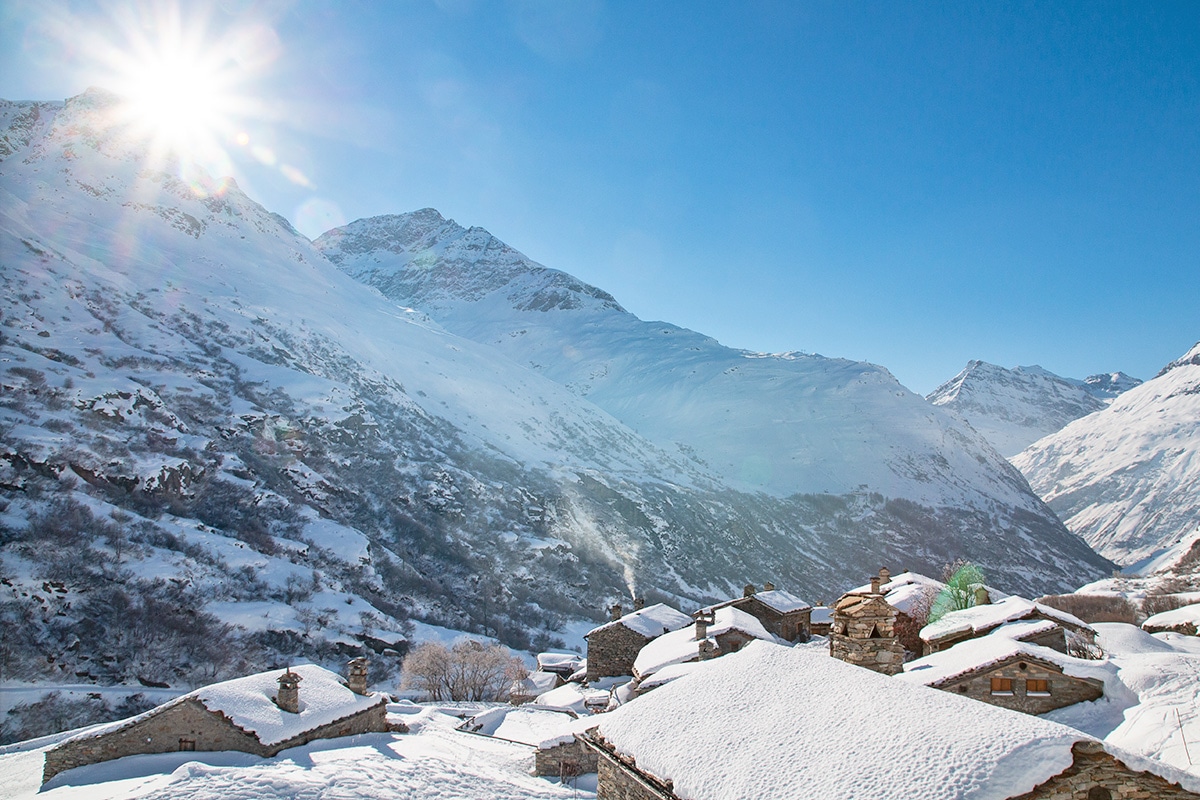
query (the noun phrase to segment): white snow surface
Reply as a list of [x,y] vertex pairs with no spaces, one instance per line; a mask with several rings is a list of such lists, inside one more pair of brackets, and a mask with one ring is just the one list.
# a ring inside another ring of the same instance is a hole
[[618,619],[592,629],[588,635],[614,626],[621,625],[648,638],[658,637],[668,632],[677,630],[692,623],[691,617],[663,603],[657,603],[624,615]]
[[1195,533],[1200,512],[1200,342],[1154,378],[1118,396],[1109,407],[1073,423],[1028,447],[1012,459],[1033,488],[1070,527],[1103,555],[1125,565],[1151,558]]
[[923,627],[919,634],[924,641],[932,641],[970,631],[976,633],[982,632],[1005,623],[1028,618],[1036,614],[1041,614],[1074,628],[1090,630],[1090,626],[1078,618],[1060,610],[1016,596],[1008,596],[996,602],[948,612],[938,620]]
[[1200,602],[1175,609],[1155,614],[1147,618],[1143,623],[1143,627],[1148,630],[1152,627],[1170,627],[1190,623],[1200,630]]
[[598,731],[618,752],[634,758],[640,769],[674,784],[675,794],[689,800],[731,800],[753,797],[816,800],[856,800],[877,795],[884,786],[887,796],[919,800],[1001,800],[1030,790],[1072,764],[1071,744],[1091,737],[1069,727],[874,673],[804,648],[790,648],[754,641],[738,653],[713,661],[707,668],[677,680],[603,716]]
[[999,630],[992,634],[959,643],[945,650],[925,656],[905,664],[903,673],[895,677],[901,680],[928,686],[939,684],[978,669],[985,668],[1016,656],[1035,658],[1052,663],[1061,668],[1064,674],[1075,677],[1090,678],[1107,682],[1115,678],[1115,667],[1101,661],[1092,661],[1076,658],[1046,647],[1019,641]]
[[[658,637],[644,646],[635,660],[633,668],[636,678],[642,679],[665,667],[698,659],[700,641],[696,637],[696,626],[693,624]],[[715,640],[717,636],[736,630],[754,638],[776,643],[783,643],[767,630],[757,618],[731,605],[715,610],[713,623],[707,627],[706,639]]]
[[208,710],[224,714],[238,727],[254,735],[265,745],[274,745],[313,729],[386,701],[381,694],[361,696],[350,691],[338,675],[319,666],[308,664],[290,668],[303,679],[299,685],[300,711],[295,714],[281,710],[273,701],[279,689],[278,678],[285,670],[273,670],[206,686],[183,695],[170,702],[135,717],[91,728],[77,738],[90,738],[116,730],[159,713],[164,708],[192,699],[199,700]]
[[754,597],[769,607],[780,613],[786,613],[807,608],[811,608],[811,604],[799,597],[785,590],[777,589],[755,593]]
[[[889,582],[881,585],[879,590],[890,605],[902,612],[908,613],[912,608],[914,602],[923,597],[940,592],[945,586],[944,582],[907,570],[890,577]],[[850,590],[848,594],[865,594],[870,592],[872,585],[866,584]],[[1004,597],[1004,593],[998,593],[992,596]]]

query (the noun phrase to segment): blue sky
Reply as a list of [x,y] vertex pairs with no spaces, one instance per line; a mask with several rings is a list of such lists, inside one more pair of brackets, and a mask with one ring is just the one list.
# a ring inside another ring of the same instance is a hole
[[[241,186],[311,236],[333,223],[431,206],[464,225],[480,225],[545,265],[563,269],[614,294],[632,313],[700,330],[731,346],[766,351],[800,350],[882,363],[912,390],[927,393],[974,357],[1006,366],[1036,363],[1068,377],[1120,369],[1145,379],[1200,339],[1200,10],[1197,3],[948,3],[484,2],[290,3],[223,0],[201,15],[187,5],[188,25],[211,39],[252,30],[253,66],[240,70],[237,91],[253,102],[227,146]],[[88,41],[124,42],[119,4],[7,2],[0,6],[0,97],[60,100],[104,79]]]

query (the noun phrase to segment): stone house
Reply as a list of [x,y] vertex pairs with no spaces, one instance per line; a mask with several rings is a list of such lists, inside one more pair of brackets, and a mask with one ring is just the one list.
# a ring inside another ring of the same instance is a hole
[[1150,633],[1173,632],[1191,636],[1196,636],[1200,626],[1200,604],[1192,604],[1183,607],[1155,614],[1149,617],[1143,622],[1141,628]]
[[524,678],[514,681],[509,690],[509,702],[514,705],[519,705],[533,702],[540,696],[564,684],[565,681],[560,674],[553,672],[534,671],[527,674]]
[[1077,617],[1046,605],[1015,596],[1009,596],[995,602],[949,612],[936,621],[922,628],[919,635],[923,643],[923,654],[927,655],[953,646],[960,642],[986,635],[1002,625],[1019,621],[1043,621],[1055,624],[1062,631],[1043,630],[1039,635],[1039,642],[1062,652],[1067,652],[1067,637],[1072,636],[1087,644],[1094,644],[1097,631]]
[[710,612],[727,607],[734,607],[758,619],[770,633],[789,642],[806,641],[811,637],[811,604],[784,590],[776,589],[769,582],[760,593],[751,583],[744,587],[743,596],[707,607],[701,612]]
[[903,671],[904,649],[897,637],[895,629],[897,610],[888,603],[879,592],[878,578],[874,578],[868,593],[847,593],[835,604],[830,635],[830,654],[833,658],[885,674],[893,675]]
[[661,603],[638,609],[628,614],[622,614],[620,606],[613,606],[611,621],[588,632],[585,636],[587,643],[587,681],[593,681],[601,678],[632,675],[633,664],[642,648],[651,641],[664,634],[690,625],[693,621],[689,616],[669,606]]
[[1063,725],[852,667],[809,650],[752,642],[740,651],[596,719],[596,728],[577,735],[598,757],[597,800],[715,800],[785,796],[813,800],[858,800],[865,797],[924,798],[984,795],[995,800],[1200,800],[1200,777],[1152,760],[1134,756]]
[[770,632],[756,617],[734,606],[725,606],[710,612],[702,611],[697,613],[694,624],[666,634],[647,644],[639,653],[633,665],[634,686],[635,690],[664,668],[699,661],[704,661],[737,652],[750,642],[758,639],[779,643],[783,641]]
[[137,716],[86,731],[65,740],[46,752],[43,782],[66,770],[132,755],[184,751],[236,750],[266,757],[313,740],[388,730],[385,696],[366,692],[366,659],[353,660],[348,681],[318,666],[306,665],[243,677],[198,689]]
[[961,643],[952,648],[909,662],[898,679],[921,684],[1012,710],[1038,715],[1076,703],[1096,700],[1104,695],[1104,677],[1112,669],[1109,665],[1065,655],[1054,649],[1010,638],[1002,628],[991,635]]

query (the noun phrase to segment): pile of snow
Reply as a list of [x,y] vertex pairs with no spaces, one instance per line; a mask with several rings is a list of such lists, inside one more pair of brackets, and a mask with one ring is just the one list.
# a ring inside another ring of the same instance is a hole
[[166,708],[193,699],[198,700],[207,710],[226,715],[234,725],[257,737],[262,744],[269,746],[288,740],[305,732],[385,702],[385,698],[379,694],[361,696],[349,690],[340,676],[319,666],[308,664],[290,668],[302,678],[299,689],[299,713],[286,712],[276,705],[274,699],[278,692],[281,670],[273,670],[202,687],[135,717],[88,729],[76,738],[90,738],[111,732],[156,715]]
[[463,723],[460,730],[523,744],[536,745],[550,738],[557,737],[564,728],[571,727],[579,717],[576,713],[559,708],[550,708],[537,705],[524,705],[519,707],[500,706],[475,715]]
[[677,630],[693,622],[689,616],[665,604],[659,603],[639,609],[591,630],[588,635],[620,625],[651,639],[658,637],[668,632]]
[[[1091,738],[1069,727],[864,670],[810,650],[753,642],[742,650],[602,716],[598,731],[618,753],[635,759],[639,768],[673,784],[676,795],[694,800],[725,800],[754,797],[848,800],[881,795],[917,800],[952,797],[999,800],[1027,792],[1066,769],[1073,762],[1072,744]],[[1198,792],[1200,779],[1122,752],[1117,756],[1136,769],[1151,769]]]
[[[697,639],[695,624],[663,635],[644,646],[635,660],[633,669],[636,677],[641,680],[670,665],[693,661],[699,659],[699,646],[702,640]],[[732,631],[738,631],[750,637],[780,644],[780,639],[769,633],[758,619],[749,614],[731,606],[715,610],[713,623],[707,627],[705,639],[715,641],[717,637]]]

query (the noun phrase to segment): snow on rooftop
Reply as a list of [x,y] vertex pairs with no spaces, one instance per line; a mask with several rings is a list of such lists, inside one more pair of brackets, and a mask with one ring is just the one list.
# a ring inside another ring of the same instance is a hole
[[1143,628],[1147,629],[1154,628],[1166,628],[1178,626],[1190,623],[1200,630],[1200,602],[1176,609],[1155,614],[1147,618],[1143,623]]
[[1010,596],[993,603],[952,611],[921,629],[920,638],[926,641],[935,641],[965,633],[977,634],[1005,623],[1041,614],[1069,627],[1092,631],[1090,626],[1075,616],[1043,604],[1033,602],[1017,596]]
[[567,710],[530,705],[515,706],[502,706],[485,711],[464,722],[460,729],[470,732],[530,745],[537,745],[543,741],[560,735],[563,730],[577,721],[577,715]]
[[665,604],[658,603],[627,614],[618,619],[592,629],[586,636],[590,636],[595,633],[618,625],[622,625],[648,638],[654,638],[670,631],[677,630],[693,622],[689,616]]
[[[698,658],[699,641],[696,637],[696,626],[693,624],[655,639],[642,648],[635,660],[633,668],[636,676],[642,680],[669,665],[687,662]],[[735,629],[755,638],[777,643],[779,639],[765,629],[760,621],[751,615],[732,606],[726,606],[715,611],[713,623],[707,627],[706,639],[711,639]]]
[[285,712],[275,704],[274,699],[279,689],[278,677],[284,672],[278,669],[210,685],[193,691],[135,717],[90,729],[76,738],[90,738],[119,729],[154,715],[166,707],[192,699],[199,700],[208,710],[224,714],[236,726],[256,736],[261,743],[268,746],[280,743],[313,729],[384,702],[383,695],[360,696],[350,691],[337,674],[316,665],[307,664],[290,668],[303,679],[299,685],[300,713]]
[[874,673],[805,648],[790,648],[754,641],[738,653],[720,659],[603,716],[598,731],[620,753],[635,758],[640,769],[673,783],[676,795],[694,800],[729,800],[754,797],[848,800],[885,795],[913,800],[942,800],[946,797],[999,800],[1029,791],[1072,764],[1071,744],[1091,737],[1065,726]]
[[547,652],[543,652],[536,655],[536,661],[539,669],[546,670],[569,669],[574,672],[584,660],[578,653]]
[[1092,661],[1076,658],[1046,647],[1019,641],[1009,635],[995,633],[957,644],[945,650],[925,656],[905,664],[903,673],[897,675],[897,679],[929,686],[935,686],[979,669],[984,669],[1012,658],[1021,657],[1048,662],[1058,667],[1069,676],[1106,681],[1115,678],[1115,668],[1107,662]]
[[833,609],[825,606],[818,606],[813,608],[811,619],[811,624],[815,625],[820,624],[827,624],[832,623],[833,617]]
[[537,696],[556,688],[559,678],[558,673],[534,671],[530,673],[524,678],[514,682],[510,690],[511,694],[526,696]]
[[603,689],[587,687],[579,683],[568,683],[540,695],[536,699],[537,705],[563,709],[568,709],[582,716],[590,713],[588,702],[595,703],[606,702],[610,694],[610,688]]
[[811,604],[785,590],[776,589],[768,591],[757,592],[753,597],[781,614],[812,607]]

